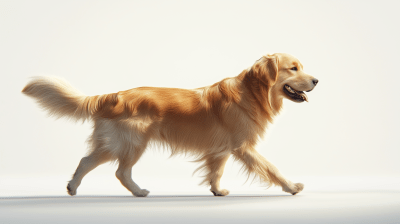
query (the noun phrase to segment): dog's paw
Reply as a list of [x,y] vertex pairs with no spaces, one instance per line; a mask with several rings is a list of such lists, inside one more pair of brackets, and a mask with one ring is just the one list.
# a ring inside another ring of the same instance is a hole
[[296,183],[294,184],[295,186],[295,190],[296,188],[295,192],[291,193],[294,195],[300,192],[304,189],[304,184],[300,183]]
[[136,192],[135,191],[134,196],[137,197],[145,197],[151,192],[145,189],[140,190],[142,191]]
[[219,191],[213,190],[215,191],[211,190],[210,190],[214,195],[215,196],[226,196],[231,192],[227,191],[229,190],[223,189]]
[[295,195],[300,192],[304,189],[304,184],[300,183],[294,183],[296,184],[291,184],[291,185],[290,189],[289,187],[284,187],[282,190],[286,192],[291,193],[293,195]]
[[76,189],[74,190],[73,191],[70,185],[71,184],[68,184],[67,187],[67,193],[71,196],[77,195],[76,194]]

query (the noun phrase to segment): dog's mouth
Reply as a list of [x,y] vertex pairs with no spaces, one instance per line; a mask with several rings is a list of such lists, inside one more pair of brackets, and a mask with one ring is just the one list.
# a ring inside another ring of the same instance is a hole
[[302,91],[298,91],[289,86],[290,85],[285,84],[283,90],[293,101],[302,102],[307,101],[308,103],[308,98],[306,94]]

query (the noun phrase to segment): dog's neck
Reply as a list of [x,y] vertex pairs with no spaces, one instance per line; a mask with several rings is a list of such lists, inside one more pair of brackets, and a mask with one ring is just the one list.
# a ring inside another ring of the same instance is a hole
[[272,87],[267,83],[265,83],[257,78],[252,74],[251,70],[245,70],[236,77],[242,86],[242,97],[251,102],[252,100],[256,106],[255,110],[257,110],[257,114],[262,115],[268,122],[272,122],[273,118],[278,115],[282,107],[282,103],[283,99],[279,97],[277,93],[273,91],[271,91]]

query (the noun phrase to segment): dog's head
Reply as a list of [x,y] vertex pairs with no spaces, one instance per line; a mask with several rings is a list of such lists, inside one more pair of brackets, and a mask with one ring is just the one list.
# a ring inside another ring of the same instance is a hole
[[308,101],[308,97],[304,92],[308,92],[314,89],[318,82],[318,80],[312,76],[307,74],[303,71],[303,66],[298,59],[288,54],[278,53],[276,54],[264,56],[257,61],[251,68],[261,81],[270,87],[271,94],[272,94],[280,98],[282,97],[298,103]]

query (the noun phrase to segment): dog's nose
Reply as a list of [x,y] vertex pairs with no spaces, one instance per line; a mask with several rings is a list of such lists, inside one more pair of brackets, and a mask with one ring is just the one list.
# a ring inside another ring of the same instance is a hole
[[314,78],[312,81],[314,85],[317,85],[318,81],[318,79]]

